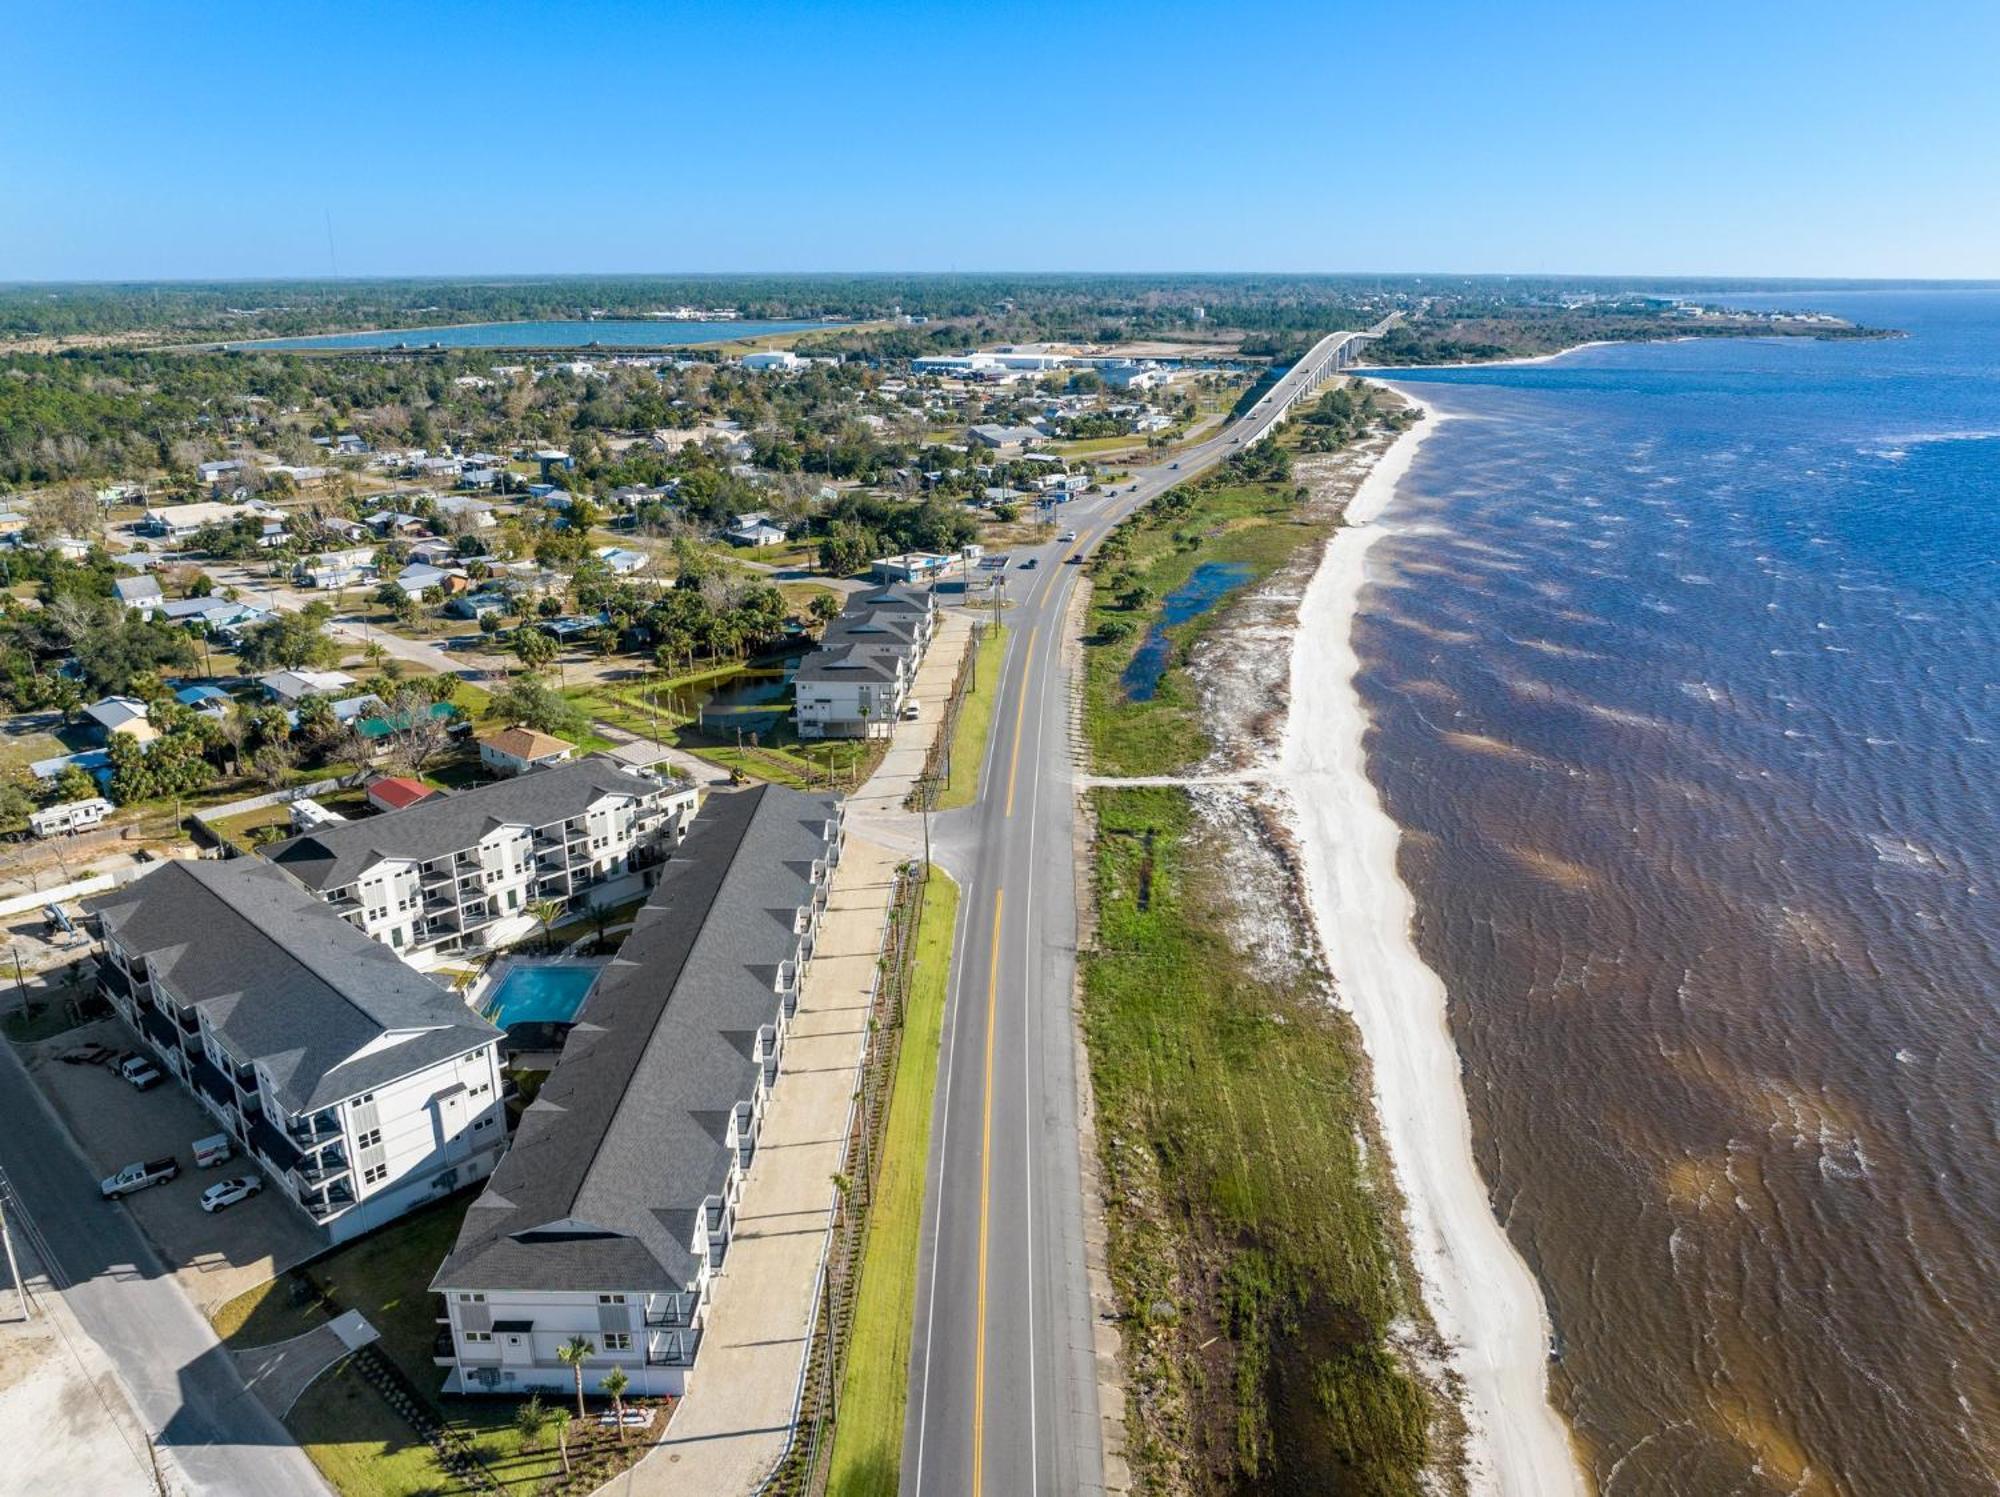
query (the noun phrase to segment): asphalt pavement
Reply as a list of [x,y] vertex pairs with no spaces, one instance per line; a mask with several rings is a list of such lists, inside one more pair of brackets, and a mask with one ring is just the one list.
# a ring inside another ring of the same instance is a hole
[[214,1333],[143,1237],[125,1206],[102,1200],[95,1177],[9,1045],[0,1041],[0,1190],[6,1191],[9,1226],[31,1242],[49,1277],[82,1328],[105,1354],[166,1463],[196,1492],[224,1494],[329,1492],[311,1461],[250,1391]]
[[1071,1494],[1104,1490],[1104,1468],[1079,1172],[1076,1058],[1072,1013],[1077,929],[1074,845],[1078,767],[1070,737],[1071,683],[1063,652],[1064,619],[1082,568],[1065,564],[1070,552],[1086,554],[1133,509],[1265,436],[1318,371],[1304,362],[1234,423],[1113,488],[1057,507],[1056,521],[1078,539],[1012,551],[1004,592],[1009,638],[979,801],[935,818],[938,854],[965,888],[966,916],[955,963],[939,1078],[913,1340],[902,1490],[921,1494]]

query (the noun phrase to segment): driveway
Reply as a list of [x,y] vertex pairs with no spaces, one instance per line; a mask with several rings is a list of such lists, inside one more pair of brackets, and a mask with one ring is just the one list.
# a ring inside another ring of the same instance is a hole
[[199,1209],[200,1194],[220,1179],[241,1174],[262,1175],[257,1165],[240,1153],[219,1167],[195,1169],[191,1142],[224,1131],[170,1076],[147,1093],[136,1092],[107,1066],[72,1066],[55,1059],[61,1052],[92,1041],[126,1051],[144,1048],[119,1019],[105,1019],[26,1049],[21,1056],[39,1087],[54,1106],[98,1179],[129,1163],[171,1154],[182,1164],[179,1178],[113,1202],[96,1201],[93,1209],[130,1215],[171,1268],[189,1298],[205,1313],[324,1248],[319,1233],[267,1183],[266,1191],[213,1216]]

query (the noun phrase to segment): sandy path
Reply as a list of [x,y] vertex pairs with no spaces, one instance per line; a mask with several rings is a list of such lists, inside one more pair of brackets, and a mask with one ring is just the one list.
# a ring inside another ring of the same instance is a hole
[[1279,776],[1302,847],[1308,900],[1342,998],[1354,1014],[1373,1062],[1382,1127],[1408,1207],[1412,1246],[1428,1304],[1466,1386],[1469,1479],[1475,1492],[1546,1495],[1586,1490],[1564,1424],[1547,1400],[1547,1325],[1538,1285],[1494,1217],[1472,1151],[1458,1052],[1447,1025],[1445,986],[1421,959],[1411,935],[1414,903],[1397,870],[1400,830],[1383,809],[1362,753],[1367,717],[1354,682],[1358,664],[1351,637],[1369,549],[1382,532],[1374,526],[1438,416],[1428,417],[1397,442],[1362,483],[1304,598],[1292,664],[1291,700]]

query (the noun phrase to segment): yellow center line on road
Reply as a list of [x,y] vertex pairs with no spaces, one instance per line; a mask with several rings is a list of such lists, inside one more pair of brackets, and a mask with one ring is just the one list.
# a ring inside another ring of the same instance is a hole
[[971,1497],[980,1497],[983,1478],[984,1398],[986,1363],[986,1339],[993,1078],[997,1005],[997,980],[1004,887],[995,890],[993,925],[990,937],[989,984],[985,1044],[984,1091],[976,1303],[976,1352],[971,1467]]
[[1029,676],[1032,666],[1038,631],[1038,626],[1031,629],[1020,681],[1020,694],[1017,704],[1017,718],[1013,736],[1005,815],[1011,817],[1014,808],[1016,779],[1018,770],[1026,705],[1030,695]]

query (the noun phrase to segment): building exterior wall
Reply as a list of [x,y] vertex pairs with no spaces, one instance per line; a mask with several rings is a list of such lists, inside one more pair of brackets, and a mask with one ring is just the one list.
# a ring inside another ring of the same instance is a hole
[[427,1065],[369,1092],[302,1115],[286,1114],[255,1057],[234,1056],[201,1008],[182,1002],[166,983],[153,978],[142,956],[127,953],[107,935],[101,987],[113,1005],[170,1072],[263,1168],[275,1188],[336,1244],[491,1173],[504,1149],[506,1131],[497,1041]]
[[351,883],[317,895],[372,938],[404,954],[434,950],[474,949],[490,942],[494,926],[525,919],[528,907],[540,898],[571,899],[624,876],[694,811],[698,793],[691,787],[662,786],[651,792],[654,804],[642,806],[637,784],[633,795],[604,795],[580,816],[538,826],[515,824],[493,828],[474,845],[423,861],[385,860]]

